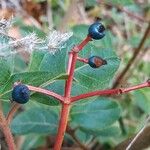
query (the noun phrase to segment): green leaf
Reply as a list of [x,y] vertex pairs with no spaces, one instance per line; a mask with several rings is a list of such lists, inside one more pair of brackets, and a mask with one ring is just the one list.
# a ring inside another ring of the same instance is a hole
[[98,97],[97,99],[92,101],[93,100],[86,102],[88,103],[80,103],[76,105],[73,106],[71,113],[71,123],[76,125],[81,128],[84,128],[90,131],[99,130],[101,130],[110,126],[116,121],[117,121],[120,116],[120,108],[118,104],[114,101],[112,101],[107,98],[104,98],[104,97],[100,99]]
[[33,51],[33,52],[30,58],[29,69],[29,71],[33,71],[31,72],[35,71],[39,71],[39,67],[41,63],[41,62],[43,59],[45,55],[45,52],[43,51]]
[[[31,97],[31,101],[32,100],[39,102],[43,104],[54,106],[59,104],[59,102],[55,99],[51,97],[38,93],[34,93]],[[64,91],[64,87],[65,81],[61,80],[59,80],[59,81],[51,83],[51,84],[45,87],[47,90],[50,90],[57,93],[61,95],[63,95]]]
[[[111,3],[115,5],[129,5],[134,4],[134,0],[112,0]],[[105,1],[108,3],[110,3],[110,1],[108,0]]]
[[6,61],[2,59],[0,61],[0,87],[6,83],[9,78],[11,74],[10,68],[7,62],[8,61]]
[[85,132],[79,129],[77,129],[75,133],[76,137],[83,143],[87,143],[85,142],[92,140],[93,136],[88,133],[89,132]]
[[14,58],[14,68],[13,73],[25,72],[23,71],[27,69],[27,65],[24,59],[19,55],[15,55]]
[[45,139],[46,137],[36,134],[30,134],[25,136],[25,140],[21,147],[21,150],[25,150],[34,149],[45,144]]
[[11,96],[7,95],[10,91],[11,92],[13,85],[15,82],[20,81],[24,84],[30,84],[34,86],[42,86],[43,84],[47,84],[53,81],[54,80],[61,79],[61,77],[64,78],[64,74],[60,74],[59,76],[55,76],[53,75],[49,72],[27,72],[23,73],[19,73],[12,75],[1,91],[0,95],[1,97],[1,98],[5,99],[9,99],[9,97]]
[[26,36],[30,33],[36,33],[36,35],[40,38],[45,38],[46,37],[46,33],[45,33],[40,29],[35,26],[32,26],[20,25],[20,28],[19,28],[22,35],[25,36]]
[[35,133],[44,134],[55,133],[58,123],[58,117],[56,113],[56,110],[53,106],[53,109],[49,107],[34,107],[36,108],[31,108],[23,112],[16,116],[12,122],[11,127],[12,132],[15,134],[22,134]]
[[120,128],[113,125],[112,126],[101,129],[87,130],[89,129],[81,128],[82,132],[83,130],[86,134],[87,133],[91,134],[95,136],[106,137],[112,137],[117,136],[121,133]]
[[134,91],[133,95],[134,97],[133,96],[134,101],[138,107],[146,113],[149,113],[150,111],[150,101],[148,97],[146,97],[145,93],[141,90],[137,90],[139,91]]

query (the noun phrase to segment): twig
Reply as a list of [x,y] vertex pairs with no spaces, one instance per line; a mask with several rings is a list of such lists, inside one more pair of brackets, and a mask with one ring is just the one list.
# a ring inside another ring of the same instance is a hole
[[67,124],[69,116],[71,105],[71,92],[73,79],[76,63],[78,55],[78,52],[82,50],[85,45],[90,41],[91,41],[91,37],[89,36],[87,36],[81,43],[73,48],[69,54],[68,68],[67,69],[68,78],[66,82],[65,87],[64,100],[61,112],[61,116],[60,120],[57,134],[54,147],[54,150],[60,150],[61,148],[61,147],[63,140],[64,136],[67,126]]
[[7,142],[8,148],[10,150],[16,150],[16,146],[15,145],[14,140],[9,127],[3,113],[1,106],[1,103],[0,106],[0,126],[4,134],[6,142]]
[[6,117],[7,124],[9,125],[11,122],[14,116],[14,115],[20,107],[21,105],[18,103],[14,103],[14,104]]
[[81,142],[76,136],[75,134],[75,130],[73,129],[69,126],[67,126],[67,132],[73,139],[80,147],[81,148],[84,150],[90,150],[82,143]]
[[123,70],[120,74],[116,79],[113,85],[113,88],[115,88],[119,86],[123,81],[124,77],[127,73],[128,71],[131,67],[137,57],[142,49],[145,43],[148,36],[149,36],[150,28],[150,21],[147,28],[145,31],[143,38],[142,38],[140,43],[138,47],[137,46],[137,50],[136,48],[132,57],[129,61],[125,68]]
[[120,94],[127,93],[131,91],[147,87],[150,87],[150,81],[148,81],[146,82],[141,84],[126,88],[113,89],[101,90],[91,92],[83,94],[77,96],[71,97],[71,102],[73,102],[77,101],[81,99],[85,99],[93,96],[102,96],[111,95]]
[[134,18],[140,21],[141,22],[145,22],[149,23],[150,20],[147,20],[145,19],[141,16],[135,14],[131,12],[125,8],[119,5],[116,5],[109,2],[109,3],[104,2],[106,1],[101,0],[97,0],[97,3],[103,4],[107,6],[114,7],[120,11],[125,13],[126,14],[130,17]]
[[137,134],[129,144],[126,149],[126,150],[130,150],[130,149],[135,142],[140,136],[146,127],[148,123],[150,120],[150,115],[149,115],[145,122],[143,127]]
[[53,92],[39,87],[35,87],[30,85],[27,85],[29,89],[29,90],[40,93],[45,94],[49,96],[51,96],[55,98],[61,102],[65,101],[64,100],[64,97],[58,94]]

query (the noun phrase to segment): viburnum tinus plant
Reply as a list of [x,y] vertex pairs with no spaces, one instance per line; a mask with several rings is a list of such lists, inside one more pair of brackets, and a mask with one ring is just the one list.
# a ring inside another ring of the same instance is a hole
[[[6,33],[1,32],[1,37],[6,41],[0,45],[0,53],[1,57],[0,66],[1,70],[0,77],[0,95],[1,99],[8,99],[11,97],[12,106],[6,117],[4,115],[1,108],[0,119],[0,126],[4,134],[7,143],[10,150],[15,150],[16,148],[12,134],[19,134],[21,135],[30,133],[49,134],[56,135],[54,147],[54,150],[59,150],[61,149],[65,133],[68,133],[84,150],[89,148],[82,144],[80,140],[75,137],[76,132],[88,133],[89,138],[93,136],[113,134],[113,132],[117,132],[115,123],[120,118],[120,108],[118,103],[114,101],[109,101],[108,96],[126,93],[135,90],[146,87],[150,87],[150,82],[148,81],[144,83],[126,88],[112,89],[103,89],[108,87],[108,85],[117,69],[120,61],[112,49],[105,49],[102,45],[107,45],[103,39],[108,36],[104,26],[100,22],[96,22],[89,26],[87,31],[87,35],[83,41],[79,43],[80,38],[72,35],[72,33],[66,33],[62,34],[56,31],[52,31],[44,40],[42,36],[40,40],[35,33],[30,34],[21,39],[15,39],[6,35]],[[12,62],[18,65],[15,61],[19,61],[16,55],[9,55],[22,51],[22,47],[26,51],[31,53],[31,58],[29,64],[24,72],[21,72],[11,64]],[[12,118],[16,112],[21,106],[26,106],[24,111],[16,115],[14,119]],[[2,31],[9,25],[7,21],[1,20]],[[39,103],[46,104],[47,106],[39,105]],[[102,41],[99,47],[98,42]],[[22,29],[27,27],[21,26]],[[59,110],[59,103],[61,107]],[[45,37],[44,33],[41,34]],[[66,42],[66,45],[62,44]]]

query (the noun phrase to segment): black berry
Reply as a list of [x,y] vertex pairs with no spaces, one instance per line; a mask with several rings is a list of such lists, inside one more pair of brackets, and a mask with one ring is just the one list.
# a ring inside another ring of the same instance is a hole
[[107,63],[107,61],[102,59],[101,57],[97,56],[91,56],[88,60],[88,64],[93,68],[98,68],[103,65],[106,65]]
[[21,84],[16,85],[13,89],[12,94],[12,100],[18,103],[23,104],[28,102],[30,97],[30,92],[29,88],[25,85]]
[[105,27],[101,24],[102,23],[96,22],[92,24],[89,28],[88,32],[90,37],[97,40],[103,38],[105,35]]

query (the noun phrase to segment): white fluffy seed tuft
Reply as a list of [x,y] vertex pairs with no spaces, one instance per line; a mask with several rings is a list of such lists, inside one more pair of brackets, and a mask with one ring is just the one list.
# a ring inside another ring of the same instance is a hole
[[61,49],[64,44],[73,34],[73,32],[70,32],[62,33],[58,31],[54,30],[55,31],[50,31],[50,32],[47,38],[47,46],[46,46],[49,52],[53,54],[54,54],[59,50]]

